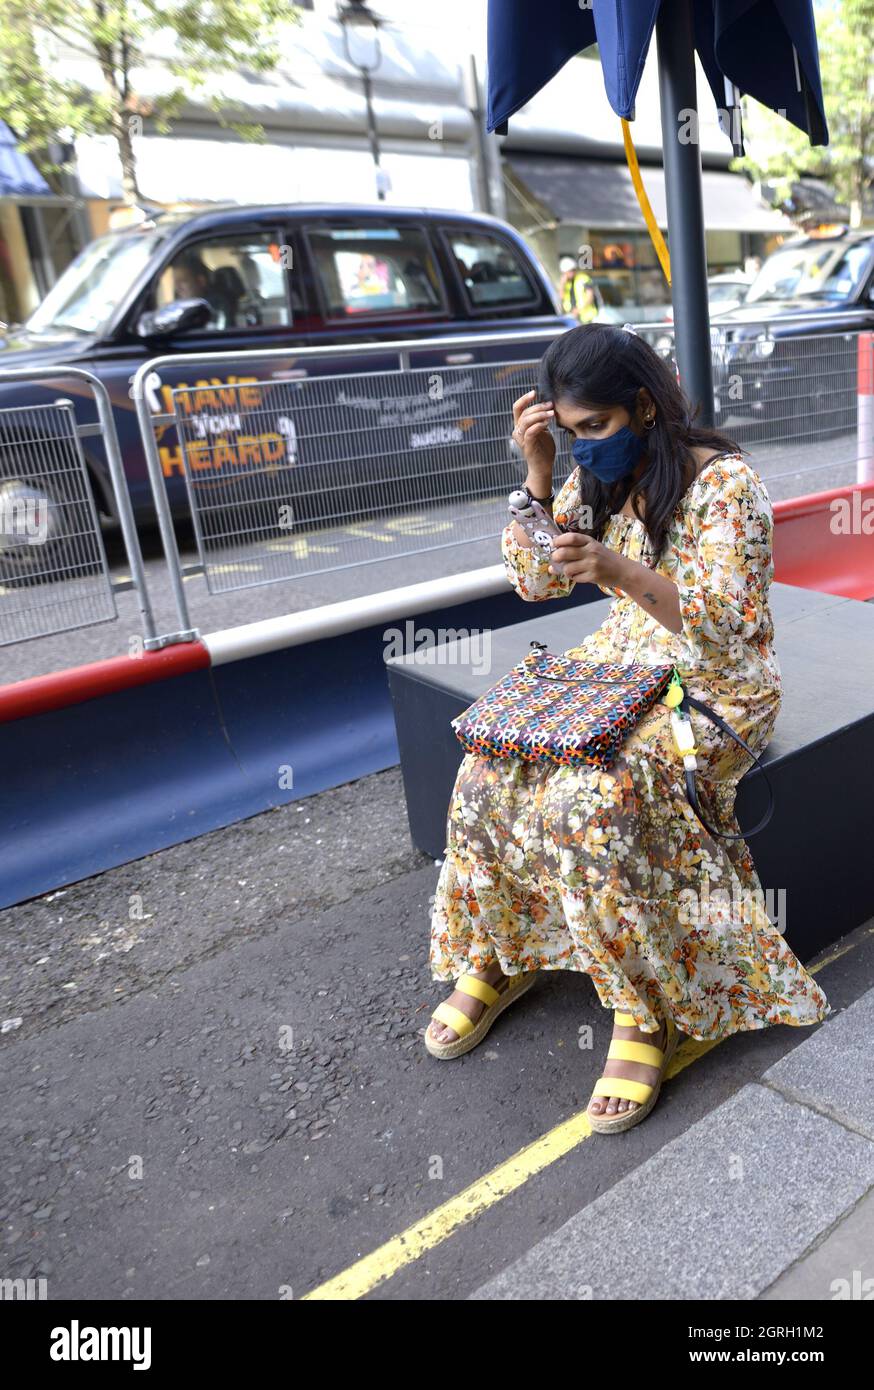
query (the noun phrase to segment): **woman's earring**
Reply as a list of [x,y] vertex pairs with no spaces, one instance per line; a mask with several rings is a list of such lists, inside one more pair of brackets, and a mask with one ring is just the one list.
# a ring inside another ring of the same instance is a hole
[[644,418],[644,422],[645,428],[650,429],[654,428],[655,424],[655,417],[656,416],[652,415]]

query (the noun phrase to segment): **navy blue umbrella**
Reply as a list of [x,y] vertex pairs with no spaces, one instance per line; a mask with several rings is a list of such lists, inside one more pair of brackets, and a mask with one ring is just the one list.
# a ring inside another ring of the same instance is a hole
[[[571,0],[539,0],[535,7],[527,0],[488,0],[488,131],[498,130],[576,54],[598,42],[607,97],[618,116],[633,120],[635,99],[662,0],[592,0],[591,7],[581,8]],[[812,144],[826,144],[828,139],[821,84],[812,0],[691,0],[694,43],[718,107],[725,108],[726,81],[770,108],[785,113],[788,120],[809,135]]]
[[726,78],[742,93],[749,94],[764,105],[785,114],[786,119],[809,136],[811,145],[827,145],[828,133],[823,100],[812,0],[695,0],[694,15],[696,48],[718,106],[722,106],[719,96],[721,82]]
[[[586,6],[566,0],[489,0],[487,130],[506,134],[508,119],[533,97],[575,55],[597,41],[608,99],[618,116],[633,120],[635,99],[653,32],[657,35],[677,357],[683,383],[706,421],[712,418],[712,383],[699,148],[697,143],[664,138],[664,132],[679,129],[680,113],[697,107],[693,53],[697,51],[719,110],[732,113],[723,126],[732,137],[736,153],[743,152],[737,115],[739,96],[746,93],[784,116],[808,135],[812,144],[826,144],[828,139],[822,94],[812,0],[652,0],[593,0]],[[581,90],[581,115],[585,116],[585,92]]]

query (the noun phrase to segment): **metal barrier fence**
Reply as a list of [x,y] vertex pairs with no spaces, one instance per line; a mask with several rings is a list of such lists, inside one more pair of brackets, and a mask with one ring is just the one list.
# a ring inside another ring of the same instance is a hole
[[[475,351],[497,346],[509,354],[520,345],[542,344],[544,350],[558,334],[552,328],[504,333],[454,335],[408,341],[293,349],[294,368],[289,373],[287,349],[245,353],[216,353],[163,356],[144,363],[135,374],[131,385],[165,552],[171,558],[170,577],[181,628],[191,626],[171,515],[165,492],[156,429],[176,428],[202,570],[212,594],[322,571],[355,567],[365,562],[359,542],[372,539],[355,532],[363,518],[396,509],[405,489],[412,507],[435,500],[415,492],[416,482],[392,465],[390,452],[371,434],[375,457],[354,453],[346,459],[337,426],[338,412],[360,400],[380,409],[366,369],[369,358],[396,355],[396,370],[378,375],[389,380],[390,395],[406,409],[414,408],[407,385],[423,370],[410,367],[413,354],[440,353],[443,363],[426,372],[432,388],[453,402],[453,363],[470,359]],[[165,370],[221,370],[266,376],[275,363],[279,378],[239,386],[204,386],[173,391],[173,413],[154,412],[150,405],[148,386]],[[448,496],[493,508],[481,471],[492,466],[492,486],[501,461],[480,455],[480,463],[461,469],[467,485]],[[307,380],[308,363],[359,357],[362,372]],[[528,381],[533,363],[527,358],[492,365],[495,386],[518,372]],[[423,458],[457,440],[433,441],[417,454],[415,440],[408,438],[405,448],[424,477]],[[292,411],[301,399],[315,407],[309,417],[312,438]],[[456,411],[448,427],[463,432],[478,419]],[[248,564],[259,577],[248,583],[228,580]],[[504,421],[501,457],[506,465],[510,429]],[[339,510],[333,513],[319,495],[321,487]],[[389,472],[374,476],[374,458]],[[339,557],[326,564],[313,559],[324,554]],[[368,487],[367,496],[357,500],[354,489]],[[353,429],[360,442],[363,433],[359,418]],[[339,534],[324,534],[332,524]]]
[[49,406],[32,406],[0,410],[0,523],[8,545],[0,557],[0,631],[4,644],[114,619],[117,610],[96,510],[71,402],[60,400]]
[[[174,416],[202,567],[211,594],[380,562],[388,530],[392,559],[497,536],[506,522],[506,494],[520,479],[520,463],[509,447],[513,400],[536,380],[537,359],[507,363],[356,373],[216,388],[186,388],[173,391]],[[799,480],[795,492],[817,490],[816,476],[834,472],[839,455],[860,479],[868,476],[872,446],[871,418],[864,411],[874,380],[868,333],[771,334],[766,325],[745,324],[741,329],[715,324],[712,331],[716,424],[752,454],[769,458],[768,481]],[[641,323],[634,330],[673,362],[673,327]],[[555,429],[557,486],[570,470],[564,433]],[[233,360],[238,371],[257,360],[245,354]],[[191,367],[217,361],[212,357],[185,360]],[[451,340],[454,347],[478,340]]]
[[4,542],[0,552],[0,646],[109,621],[116,617],[115,589],[120,586],[110,576],[97,510],[80,441],[90,433],[99,433],[103,439],[133,586],[137,594],[145,646],[156,639],[155,625],[110,402],[105,386],[90,372],[73,366],[15,370],[2,374],[5,381],[33,382],[70,381],[84,385],[94,394],[99,424],[79,424],[72,401],[59,398],[53,404],[0,409],[0,531]]
[[213,594],[382,560],[372,525],[385,526],[394,537],[393,558],[493,537],[506,525],[507,494],[520,480],[520,464],[509,448],[513,400],[530,384],[535,362],[330,376],[209,390],[185,388],[173,392],[176,422],[203,571]]
[[[201,570],[213,595],[372,563],[496,537],[506,522],[506,493],[521,478],[522,464],[510,444],[512,401],[536,380],[537,354],[558,335],[550,329],[335,347],[160,356],[143,364],[133,378],[132,389],[177,619],[176,630],[156,633],[109,398],[95,374],[70,366],[0,373],[0,381],[84,382],[97,402],[99,424],[78,424],[70,402],[0,411],[0,500],[8,540],[9,516],[25,517],[22,545],[0,547],[0,645],[111,620],[116,589],[133,586],[138,594],[145,647],[158,647],[194,636],[155,431],[176,430],[200,559],[185,575]],[[719,325],[712,329],[717,424],[751,452],[768,486],[789,484],[795,495],[835,484],[839,464],[861,481],[874,476],[874,336],[869,332],[785,334],[768,324]],[[132,578],[123,584],[109,575],[80,441],[91,431],[104,442]],[[156,410],[147,385],[161,370],[194,379],[217,369],[255,381],[171,389],[172,411]],[[646,323],[634,329],[672,361],[672,326]],[[354,355],[362,367],[354,373],[307,376],[309,365]],[[556,483],[562,482],[570,467],[566,438],[557,430]],[[45,542],[26,534],[28,507],[47,526]],[[439,357],[439,366],[411,368],[413,353]],[[499,347],[501,362],[465,361]],[[382,370],[386,353],[395,354],[396,369]],[[381,370],[367,370],[375,355]]]
[[[772,483],[809,474],[811,481],[801,491],[817,491],[816,474],[834,470],[841,462],[854,472],[856,482],[874,480],[874,351],[874,334],[863,330],[823,333],[781,332],[778,323],[719,324],[718,318],[711,327],[716,427],[735,437],[742,447],[755,455],[775,454],[778,450],[819,446],[831,440],[844,456],[837,459],[834,448],[821,450],[823,458],[805,457],[798,467],[768,469],[767,480]],[[634,330],[675,366],[673,326],[638,324]]]

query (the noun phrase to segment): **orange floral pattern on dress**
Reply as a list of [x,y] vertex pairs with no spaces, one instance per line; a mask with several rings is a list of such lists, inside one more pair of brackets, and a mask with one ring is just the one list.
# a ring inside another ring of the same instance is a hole
[[[666,707],[659,704],[644,716],[608,769],[552,765],[466,753],[461,763],[449,805],[446,848],[431,919],[429,963],[434,980],[453,980],[468,970],[481,970],[497,959],[505,973],[563,969],[589,974],[602,1005],[631,1013],[642,1031],[656,1031],[666,1012],[684,1033],[704,1041],[775,1024],[807,1025],[825,1019],[832,1007],[769,916],[770,903],[744,840],[714,841],[689,806]],[[689,692],[706,700],[759,754],[769,741],[781,703],[782,687],[768,596],[773,575],[771,503],[761,478],[739,454],[713,461],[698,474],[676,508],[663,554],[655,567],[645,528],[638,518],[614,514],[601,542],[672,580],[678,587],[683,630],[673,634],[621,591],[601,586],[613,600],[600,627],[565,654],[588,661],[638,661],[679,666]],[[739,832],[734,810],[737,784],[751,764],[748,755],[693,710],[702,810],[720,829]],[[534,603],[567,594],[572,581],[548,573],[548,562],[515,541],[510,525],[500,539],[509,580],[521,597]],[[555,498],[554,515],[566,526],[582,507],[576,468]]]

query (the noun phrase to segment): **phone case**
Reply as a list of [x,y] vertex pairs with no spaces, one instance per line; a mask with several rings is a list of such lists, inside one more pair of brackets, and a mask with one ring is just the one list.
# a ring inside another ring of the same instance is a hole
[[[551,559],[554,539],[563,532],[540,503],[529,498],[524,491],[516,490],[509,496],[508,507],[511,518],[521,527],[532,542],[532,547],[541,558]],[[564,567],[557,563],[556,568],[560,570]]]
[[[561,527],[539,502],[535,502],[521,488],[511,493],[507,505],[511,518],[519,524],[531,542],[532,549],[546,560],[552,560],[553,544],[554,538],[566,531],[579,531],[579,526],[572,521],[567,527]],[[560,574],[564,574],[564,564],[554,559],[554,569]]]

